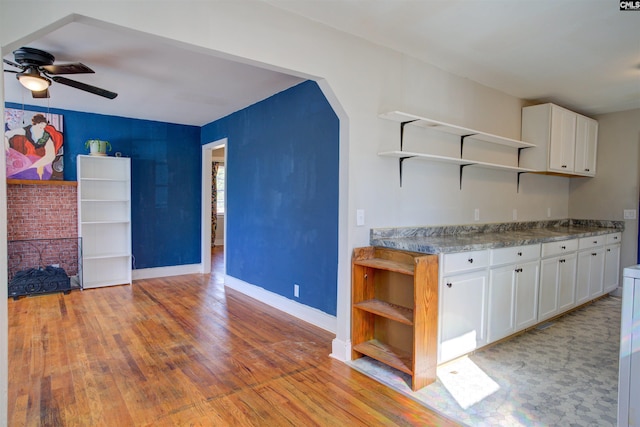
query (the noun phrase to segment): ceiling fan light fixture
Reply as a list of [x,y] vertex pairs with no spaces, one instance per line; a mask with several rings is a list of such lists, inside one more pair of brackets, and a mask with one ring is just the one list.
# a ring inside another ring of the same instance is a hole
[[22,73],[17,73],[16,76],[17,78],[24,87],[32,91],[38,92],[46,90],[50,86],[51,82],[50,80],[42,76],[36,71],[30,69]]

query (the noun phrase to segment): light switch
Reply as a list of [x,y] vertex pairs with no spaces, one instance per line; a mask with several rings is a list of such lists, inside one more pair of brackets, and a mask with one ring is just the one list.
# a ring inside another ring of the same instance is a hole
[[636,219],[636,210],[634,209],[625,209],[624,212],[624,219]]
[[363,209],[357,209],[356,214],[356,225],[359,226],[364,226],[365,222],[365,213]]

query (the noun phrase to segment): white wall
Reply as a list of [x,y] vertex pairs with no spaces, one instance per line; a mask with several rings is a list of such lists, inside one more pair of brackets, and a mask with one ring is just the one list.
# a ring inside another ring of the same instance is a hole
[[[348,36],[259,2],[248,1],[236,2],[168,1],[158,6],[149,2],[116,2],[38,1],[28,2],[29,19],[16,19],[24,14],[25,1],[5,0],[1,3],[0,40],[4,53],[29,42],[31,34],[56,21],[75,13],[137,30],[159,35],[261,63],[280,70],[290,70],[298,76],[317,79],[341,118],[340,234],[338,292],[337,336],[333,348],[334,357],[348,357],[350,330],[350,252],[353,247],[367,245],[370,227],[472,222],[472,209],[481,208],[481,222],[510,221],[513,207],[520,212],[520,219],[546,219],[546,208],[551,208],[554,219],[569,215],[569,181],[562,178],[532,175],[523,175],[519,194],[515,189],[515,174],[495,171],[468,170],[462,191],[458,189],[458,168],[450,165],[407,162],[403,188],[399,189],[397,161],[376,155],[379,150],[397,148],[398,126],[377,117],[380,112],[397,109],[517,139],[520,135],[521,100],[352,36]],[[355,227],[355,209],[365,209],[366,226]],[[1,319],[2,339],[6,339],[6,319]],[[6,363],[6,350],[1,359]]]
[[[570,217],[581,218],[624,220],[623,210],[630,209],[638,210],[640,177],[640,109],[626,111],[593,117],[599,122],[596,177],[587,179],[573,177],[570,184]],[[623,268],[637,264],[638,219],[625,221],[621,253],[621,278]]]

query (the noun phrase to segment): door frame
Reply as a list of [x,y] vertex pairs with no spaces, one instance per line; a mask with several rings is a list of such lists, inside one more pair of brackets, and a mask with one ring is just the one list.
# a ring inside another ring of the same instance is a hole
[[[202,145],[202,182],[201,186],[202,190],[201,202],[201,273],[208,274],[211,272],[211,217],[212,213],[211,206],[211,184],[212,164],[213,158],[212,154],[213,150],[225,147],[225,153],[224,162],[226,168],[227,152],[227,138],[223,138],[218,140]],[[227,219],[226,198],[225,200],[225,210],[224,233],[223,237],[224,241],[223,245],[226,245],[227,236],[226,232],[227,224]],[[225,270],[224,275],[226,272],[226,251],[224,251],[223,265]],[[226,184],[227,180],[225,178],[225,195],[226,193]]]

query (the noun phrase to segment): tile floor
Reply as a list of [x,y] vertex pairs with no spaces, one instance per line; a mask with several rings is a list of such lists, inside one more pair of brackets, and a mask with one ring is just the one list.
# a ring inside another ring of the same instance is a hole
[[613,297],[607,297],[555,320],[544,328],[535,329],[504,342],[440,367],[437,381],[417,392],[412,392],[409,386],[410,377],[369,358],[362,358],[351,362],[354,368],[382,382],[433,409],[465,425],[476,426],[616,426],[619,339],[621,299]]

